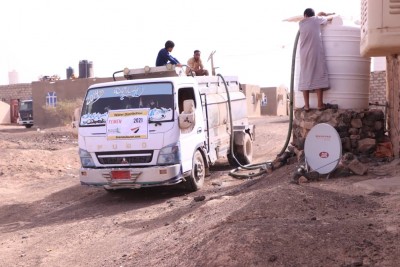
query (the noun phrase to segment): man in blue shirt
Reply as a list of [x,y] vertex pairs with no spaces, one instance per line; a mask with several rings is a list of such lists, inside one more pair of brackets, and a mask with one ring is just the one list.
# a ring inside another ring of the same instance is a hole
[[179,67],[183,67],[182,66],[178,60],[172,56],[170,54],[174,47],[174,42],[169,40],[165,43],[165,48],[162,48],[159,52],[156,61],[156,66],[163,66],[169,63],[176,65]]

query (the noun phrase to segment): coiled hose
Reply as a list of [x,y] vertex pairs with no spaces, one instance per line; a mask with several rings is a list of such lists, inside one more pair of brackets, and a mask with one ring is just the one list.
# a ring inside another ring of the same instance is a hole
[[[233,158],[239,166],[229,172],[230,176],[241,179],[246,179],[262,175],[262,174],[267,173],[268,169],[271,168],[272,162],[268,161],[262,163],[254,164],[243,165],[239,162],[234,154],[234,135],[233,128],[231,107],[230,98],[229,92],[225,81],[222,75],[218,74],[217,76],[221,77],[224,83],[226,92],[227,93],[228,109],[230,121],[230,152]],[[297,50],[297,46],[300,34],[300,32],[298,31],[295,39],[292,56],[291,76],[290,83],[289,106],[290,106],[289,117],[289,126],[287,135],[285,143],[278,155],[280,155],[285,152],[291,138],[292,131],[293,115],[294,81],[295,66],[295,62]],[[239,174],[236,172],[243,170],[254,170],[258,169],[260,170],[256,173],[244,174]]]
[[[228,174],[236,178],[240,178],[245,179],[261,175],[262,174],[267,172],[269,162],[254,164],[243,165],[239,162],[234,154],[234,139],[233,124],[232,117],[231,104],[229,91],[227,87],[227,85],[224,78],[221,74],[217,74],[222,80],[223,81],[227,96],[228,110],[229,117],[230,123],[230,152],[232,157],[236,162],[239,166],[233,170],[231,170]],[[255,173],[245,174],[237,174],[236,172],[243,169],[248,170],[254,170],[259,169],[259,172]]]

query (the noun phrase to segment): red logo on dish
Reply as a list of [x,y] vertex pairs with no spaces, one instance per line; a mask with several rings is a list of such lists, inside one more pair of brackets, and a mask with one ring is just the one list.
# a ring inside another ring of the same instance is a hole
[[321,158],[328,158],[329,157],[329,153],[327,152],[320,152],[319,155]]

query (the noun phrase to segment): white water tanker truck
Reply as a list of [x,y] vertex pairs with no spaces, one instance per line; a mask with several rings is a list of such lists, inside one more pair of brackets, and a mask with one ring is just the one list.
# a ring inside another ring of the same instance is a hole
[[83,104],[78,133],[79,155],[81,160],[80,179],[82,185],[103,186],[107,191],[119,189],[131,189],[145,187],[172,185],[184,182],[187,189],[194,192],[202,187],[210,166],[222,158],[228,159],[232,166],[249,164],[252,159],[252,143],[255,137],[255,127],[248,122],[245,96],[236,77],[210,76],[186,76],[181,68],[170,65],[159,67],[147,67],[139,69],[125,69],[114,74],[123,72],[126,79],[93,85],[88,88]]

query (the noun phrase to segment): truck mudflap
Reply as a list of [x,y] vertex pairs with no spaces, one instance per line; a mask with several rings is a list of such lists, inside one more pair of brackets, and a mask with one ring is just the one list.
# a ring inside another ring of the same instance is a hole
[[80,181],[82,185],[95,186],[103,186],[107,189],[118,189],[129,188],[134,189],[144,187],[150,187],[176,184],[184,181],[182,174],[180,164],[165,166],[157,166],[142,168],[121,168],[99,169],[80,168]]

